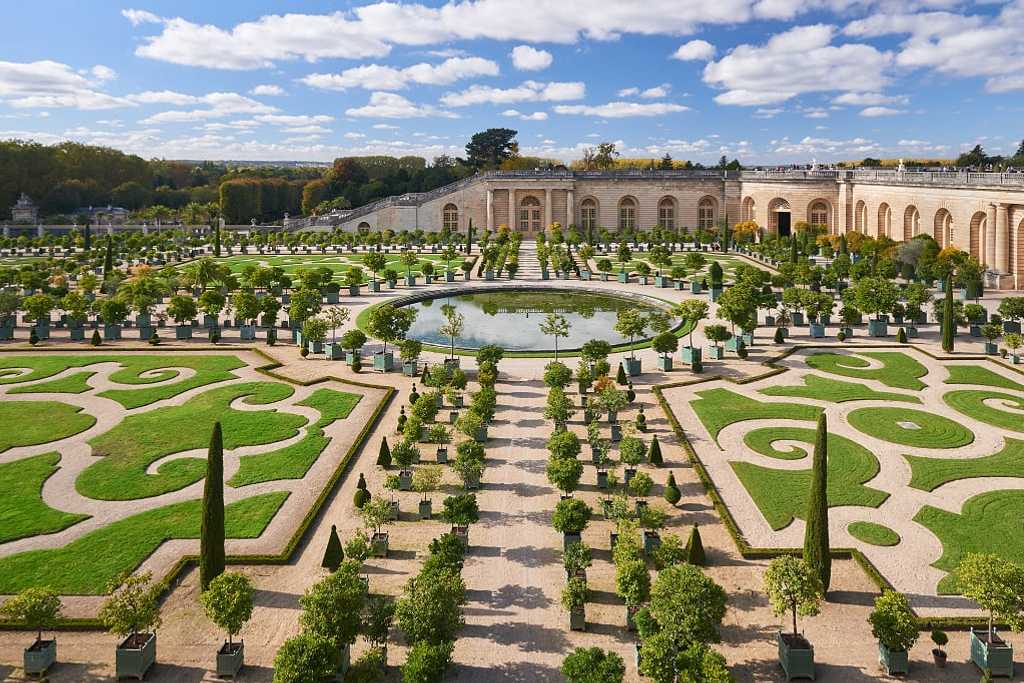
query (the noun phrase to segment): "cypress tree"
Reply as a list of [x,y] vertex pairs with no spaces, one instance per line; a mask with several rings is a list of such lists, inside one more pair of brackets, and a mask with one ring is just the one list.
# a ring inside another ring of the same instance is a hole
[[214,225],[214,252],[216,257],[221,257],[221,231],[219,221]]
[[954,349],[955,322],[954,317],[953,292],[952,289],[953,283],[952,274],[948,274],[945,279],[945,293],[943,310],[942,331],[942,350],[947,353],[952,353]]
[[100,346],[102,342],[100,335],[98,330],[94,330],[89,343],[93,346]]
[[687,562],[692,565],[697,566],[704,566],[706,563],[706,557],[697,523],[692,527],[687,547]]
[[322,567],[326,568],[333,572],[337,571],[344,559],[344,553],[343,548],[337,533],[336,526],[332,525],[329,539],[322,562]]
[[[663,464],[663,457],[661,452],[660,445],[657,435],[655,434],[652,439],[648,452],[648,462],[652,465],[659,467]],[[670,474],[670,480],[673,481]]]
[[798,260],[798,253],[797,242],[795,237],[791,237],[790,242],[790,262],[795,264]]
[[214,425],[209,448],[202,511],[200,562],[200,581],[202,590],[206,590],[212,580],[224,572],[225,566],[225,523],[223,481],[223,445],[221,424],[218,420]]
[[85,252],[89,252],[91,249],[91,230],[90,225],[87,221],[84,226],[84,240],[83,244]]
[[663,494],[664,499],[671,505],[677,504],[681,498],[681,493],[677,485],[674,477],[674,473],[670,472]]
[[823,412],[818,418],[816,439],[813,456],[811,488],[809,494],[803,553],[803,558],[820,579],[823,589],[827,593],[831,577],[831,558],[830,553],[827,490],[827,419]]
[[623,365],[619,363],[616,378],[616,383],[622,386],[627,385],[628,381]]
[[846,239],[845,234],[840,236],[839,245],[839,254],[848,255],[848,247]]
[[104,280],[108,279],[113,270],[113,253],[112,236],[108,235],[106,243],[106,249],[103,272],[103,276]]
[[[392,462],[392,459],[389,446],[385,436],[381,441],[378,457],[376,463],[379,466],[383,468],[389,468]],[[359,476],[362,482],[362,475]]]

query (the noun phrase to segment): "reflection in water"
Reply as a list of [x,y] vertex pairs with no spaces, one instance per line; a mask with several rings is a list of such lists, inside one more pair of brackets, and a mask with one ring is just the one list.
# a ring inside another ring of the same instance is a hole
[[438,331],[445,321],[443,310],[445,306],[453,306],[465,319],[464,331],[455,341],[456,347],[477,348],[489,344],[495,344],[509,350],[520,351],[553,349],[553,338],[541,333],[540,326],[547,312],[555,312],[564,316],[569,323],[569,337],[558,340],[561,350],[577,348],[590,339],[600,339],[615,344],[629,342],[614,330],[618,310],[636,307],[648,313],[660,311],[655,305],[607,295],[567,290],[544,292],[515,290],[461,295],[443,299],[443,306],[433,306],[431,299],[409,305],[418,309],[418,315],[407,337],[446,347],[451,341]]

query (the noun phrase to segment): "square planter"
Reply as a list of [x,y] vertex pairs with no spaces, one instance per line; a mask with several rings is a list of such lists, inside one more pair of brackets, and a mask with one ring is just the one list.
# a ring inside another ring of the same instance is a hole
[[622,426],[617,423],[610,425],[610,440],[613,442],[617,442],[621,440],[622,432]]
[[[70,337],[71,341],[84,341],[85,335],[85,330],[81,327],[70,328]],[[5,339],[10,339],[10,336],[6,337],[4,335],[5,331],[13,333],[13,330],[8,328],[0,328],[0,340]]]
[[57,652],[57,642],[54,638],[49,640],[36,640],[31,647],[24,649],[23,656],[23,667],[26,674],[41,676],[56,662]]
[[419,515],[420,519],[427,520],[431,519],[432,515],[432,500],[421,500],[419,503]]
[[795,678],[809,678],[814,680],[815,675],[813,646],[800,636],[778,632],[777,637],[779,662],[783,669],[788,680]]
[[309,341],[308,344],[308,349],[310,353],[315,354],[320,354],[324,352],[324,343],[320,341]]
[[398,473],[399,485],[399,489],[403,491],[411,490],[412,480],[412,471],[408,470],[403,470]]
[[805,324],[804,313],[796,311],[791,314],[791,319],[792,325],[797,326],[802,326]]
[[577,631],[586,631],[586,625],[585,610],[574,610],[569,612],[569,622],[570,630]]
[[445,283],[451,283],[455,281],[455,271],[445,271]]
[[699,294],[702,290],[701,282],[694,280],[690,282],[690,292],[694,294]]
[[986,341],[984,345],[984,349],[985,355],[998,355],[998,347],[996,343]]
[[577,532],[568,532],[563,534],[563,551],[568,550],[569,546],[575,543],[581,542],[581,534]]
[[740,349],[745,348],[746,344],[741,336],[733,336],[725,342],[725,346],[726,350],[731,351],[738,352]]
[[328,360],[340,360],[344,358],[345,354],[345,350],[337,343],[332,342],[324,344],[324,352]]
[[444,366],[449,369],[456,369],[460,367],[460,358],[457,357],[453,358],[448,358],[444,359]]
[[608,471],[597,471],[596,477],[597,487],[600,489],[606,489],[608,486]]
[[587,281],[591,280],[591,274],[589,270],[585,269],[580,269],[580,280]]
[[[150,667],[155,663],[156,655],[156,634],[152,633],[138,634],[137,637],[129,636],[119,645],[116,651],[116,678],[134,677],[141,681]],[[133,638],[138,638],[134,642]]]
[[484,277],[485,281],[493,281],[494,279],[494,271],[490,269],[488,269],[484,271]]
[[724,357],[724,347],[714,345],[708,347],[708,351],[709,359],[716,360],[722,360]]
[[637,376],[641,374],[641,359],[637,358],[624,358],[621,362],[628,376]]
[[1003,329],[1005,333],[1021,333],[1021,323],[1017,321],[1003,321]]
[[661,288],[667,288],[669,285],[669,278],[665,276],[657,275],[654,278],[654,283],[656,287]]
[[380,282],[376,281],[371,281],[368,285],[370,291],[374,293],[380,293]]
[[906,332],[908,338],[919,338],[919,331],[916,326],[910,325],[905,328]]
[[811,338],[823,338],[825,335],[825,326],[817,323],[812,323],[808,326],[809,328],[809,334]]
[[1013,653],[1012,646],[1004,641],[996,635],[991,644],[987,642],[988,632],[984,630],[976,630],[971,628],[971,660],[982,670],[989,668],[994,676],[1013,678]]
[[981,338],[981,324],[971,323],[969,329],[969,333],[970,337],[975,338]]
[[887,337],[888,335],[887,327],[888,325],[887,321],[881,320],[868,320],[868,328],[870,336],[875,337]]
[[250,341],[255,340],[256,336],[256,330],[255,326],[251,325],[242,325],[239,329],[240,339],[244,341]]
[[244,662],[244,642],[230,643],[225,642],[217,653],[216,662],[216,675],[220,677],[235,677],[243,666]]
[[390,352],[385,353],[382,352],[374,354],[374,371],[389,372],[393,369],[394,363],[394,355]]
[[723,288],[721,287],[712,286],[709,290],[708,294],[711,302],[717,302],[721,296],[723,292]]
[[439,446],[436,451],[436,462],[439,464],[444,464],[448,462],[448,452],[447,447]]
[[488,429],[487,425],[484,425],[477,430],[474,439],[479,443],[483,443],[487,441],[488,435]]
[[418,364],[416,360],[412,361],[402,361],[402,374],[406,376],[413,377],[417,375]]
[[103,330],[103,339],[108,341],[113,340],[120,340],[122,337],[122,329],[120,325],[111,325],[105,324]]
[[141,326],[138,328],[139,334],[139,339],[143,341],[149,340],[156,332],[156,328],[152,326]]
[[348,287],[350,296],[355,297],[359,296],[360,292],[360,285],[351,285]]
[[620,271],[617,276],[618,282],[621,283],[628,283],[629,279],[629,273],[622,271]]
[[657,359],[657,365],[658,369],[664,372],[668,372],[672,370],[673,366],[673,361],[671,356],[665,356],[659,355]]
[[680,351],[682,362],[689,364],[700,363],[702,356],[701,348],[685,346]]
[[661,545],[661,541],[660,534],[655,530],[646,530],[643,532],[644,546],[644,550],[645,554],[650,555]]
[[375,557],[386,558],[387,556],[389,544],[389,539],[388,532],[381,532],[377,533],[374,533],[371,539],[371,556]]
[[406,286],[412,287],[416,285],[416,277],[412,275],[406,275],[405,282]]
[[602,281],[607,282],[609,281],[609,273],[602,272],[601,275]]
[[879,654],[878,657],[879,664],[883,666],[889,675],[898,674],[907,674],[909,669],[909,656],[907,650],[896,651],[888,649],[883,643],[879,642],[878,647]]
[[454,536],[462,543],[464,547],[468,547],[468,534],[469,526],[452,525],[450,533]]

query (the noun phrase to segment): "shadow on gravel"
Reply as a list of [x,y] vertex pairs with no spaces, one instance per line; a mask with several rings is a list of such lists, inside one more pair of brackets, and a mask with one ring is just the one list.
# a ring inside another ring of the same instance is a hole
[[545,595],[541,589],[535,586],[520,586],[507,583],[492,594],[491,603],[495,608],[518,607],[524,609],[539,609],[549,606],[552,601]]
[[571,645],[562,629],[550,628],[538,625],[519,622],[511,622],[487,625],[468,624],[459,632],[460,637],[467,637],[478,638],[507,646],[515,646],[526,652],[549,652],[564,653]]
[[485,667],[457,664],[452,667],[450,680],[457,681],[470,681],[474,683],[485,681],[498,681],[532,683],[560,682],[564,680],[557,668],[526,662],[510,663],[497,667]]
[[297,594],[271,590],[255,590],[253,597],[253,601],[255,605],[263,607],[295,609],[299,609],[299,597]]
[[505,558],[510,561],[532,568],[557,563],[561,561],[561,555],[556,549],[548,547],[539,547],[530,545],[515,548],[511,548],[505,551]]

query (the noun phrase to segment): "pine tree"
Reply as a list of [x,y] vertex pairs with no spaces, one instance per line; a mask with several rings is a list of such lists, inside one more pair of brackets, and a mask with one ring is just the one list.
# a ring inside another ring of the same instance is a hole
[[344,559],[344,553],[343,548],[337,533],[336,526],[332,525],[329,539],[322,562],[322,567],[326,568],[333,572],[337,571]]
[[619,363],[616,378],[616,382],[621,386],[625,386],[628,382],[626,374],[623,365]]
[[648,452],[648,462],[655,467],[660,467],[663,463],[663,457],[661,452],[660,445],[657,435],[655,434],[652,439]]
[[215,422],[208,451],[207,470],[204,486],[201,532],[200,567],[200,579],[201,589],[205,591],[211,581],[224,572],[225,566],[225,523],[223,481],[223,444],[221,422]]
[[102,344],[102,340],[98,331],[99,330],[94,330],[89,343],[93,346],[99,346]]
[[663,494],[664,499],[671,505],[677,504],[681,498],[681,493],[677,485],[674,477],[674,473],[670,472],[669,476],[664,489]]
[[697,566],[704,566],[706,563],[706,557],[697,523],[692,527],[687,547],[687,562],[692,565]]
[[954,338],[956,325],[954,317],[953,290],[952,292],[953,281],[951,273],[945,280],[945,294],[943,310],[942,331],[942,350],[947,353],[952,353],[954,349]]
[[385,436],[381,441],[378,457],[376,463],[379,466],[386,469],[391,466],[392,460],[389,446]]
[[827,593],[831,577],[831,562],[829,538],[829,528],[827,490],[827,463],[828,459],[827,438],[827,419],[823,412],[818,419],[812,467],[812,477],[807,510],[803,557],[810,567],[818,576],[823,587],[823,591]]
[[113,267],[113,251],[112,236],[108,235],[106,243],[106,249],[103,272],[103,277],[105,281],[112,275]]

